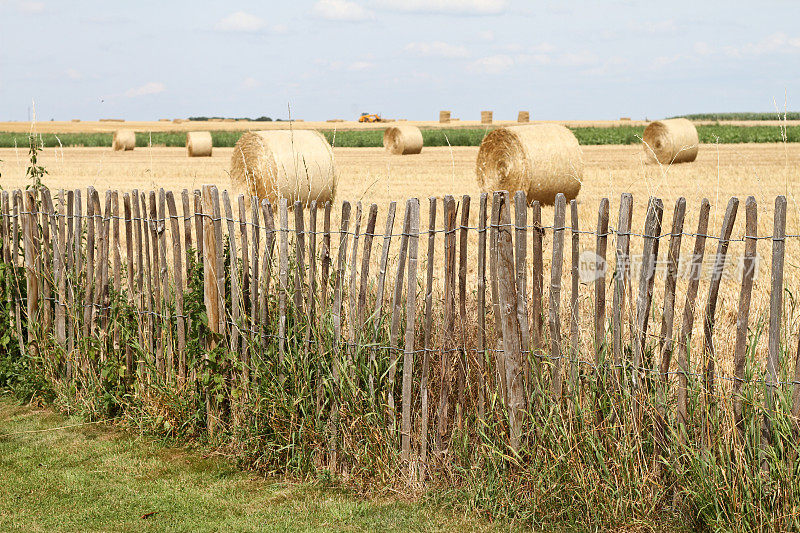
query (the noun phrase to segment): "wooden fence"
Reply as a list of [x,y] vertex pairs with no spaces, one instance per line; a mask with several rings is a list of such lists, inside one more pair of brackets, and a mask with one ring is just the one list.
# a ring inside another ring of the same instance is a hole
[[[775,199],[773,235],[758,237],[756,201],[751,197],[745,203],[744,267],[740,282],[735,329],[727,338],[735,372],[730,376],[717,371],[718,354],[726,350],[714,342],[716,308],[739,201],[731,198],[718,233],[709,228],[710,202],[701,202],[695,232],[685,230],[686,201],[676,201],[670,231],[663,230],[663,202],[650,197],[642,233],[632,230],[633,197],[622,194],[616,229],[610,223],[608,199],[600,200],[596,229],[578,229],[578,204],[557,196],[552,224],[544,223],[539,203],[528,206],[522,193],[481,194],[475,207],[470,197],[429,199],[427,229],[421,227],[419,199],[406,201],[398,230],[394,201],[381,216],[375,203],[363,210],[361,203],[291,205],[229,195],[212,185],[176,197],[169,190],[106,192],[103,204],[96,189],[57,192],[54,199],[48,189],[1,192],[3,291],[9,309],[8,324],[23,355],[51,359],[54,379],[81,384],[110,360],[118,362],[120,378],[130,390],[140,393],[157,380],[182,388],[196,388],[202,372],[223,372],[223,394],[238,393],[232,404],[257,394],[259,380],[283,378],[261,370],[266,361],[300,358],[307,362],[321,411],[326,404],[334,437],[340,390],[346,380],[375,399],[397,438],[395,444],[403,462],[428,463],[428,448],[444,449],[454,429],[502,417],[510,449],[519,451],[529,437],[528,414],[549,404],[591,406],[600,390],[610,394],[657,390],[657,436],[663,453],[667,433],[694,438],[684,427],[697,423],[688,404],[695,386],[711,409],[730,409],[741,428],[745,385],[760,388],[767,414],[775,408],[774,388],[793,388],[792,415],[800,414],[800,365],[792,368],[793,380],[779,380],[782,350],[786,198]],[[762,353],[748,328],[758,243],[772,240],[767,351]],[[236,421],[236,409],[221,410],[219,394],[206,397],[208,430]],[[702,357],[689,363],[695,321],[702,320]],[[691,245],[687,281],[678,288],[682,241]],[[713,265],[703,312],[699,313],[702,264]],[[766,370],[746,377],[746,357],[763,358]],[[653,302],[657,265],[666,266],[660,302]],[[220,349],[236,359],[228,368],[209,364]],[[633,249],[641,249],[640,271],[632,276]],[[729,384],[729,403],[713,400]],[[203,302],[192,300],[192,286],[202,291]],[[581,243],[593,252],[588,262],[580,253]],[[593,279],[581,281],[581,270],[589,268]],[[471,211],[477,207],[477,225],[471,225]],[[716,243],[716,250],[706,253],[707,242]],[[656,308],[662,321],[656,331]]]

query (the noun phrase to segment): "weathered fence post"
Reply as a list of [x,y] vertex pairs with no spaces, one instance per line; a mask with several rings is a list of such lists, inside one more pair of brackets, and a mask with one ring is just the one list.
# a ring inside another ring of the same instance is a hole
[[27,341],[29,349],[34,356],[38,354],[38,335],[36,330],[39,326],[39,278],[37,266],[39,258],[39,247],[37,217],[36,191],[28,189],[25,193],[25,212],[23,218],[24,259],[27,285]]
[[403,363],[402,392],[402,402],[401,455],[403,460],[406,464],[410,463],[412,423],[411,415],[412,403],[412,388],[414,350],[417,278],[418,241],[419,227],[419,199],[412,199],[410,213],[411,220],[409,227],[410,231],[408,255],[408,276],[406,306],[406,320],[405,345]]
[[463,194],[461,204],[461,217],[459,241],[458,297],[460,322],[459,326],[460,338],[460,352],[458,374],[458,402],[459,408],[457,422],[459,429],[463,429],[466,415],[466,386],[468,371],[468,359],[467,355],[469,340],[467,329],[468,323],[466,305],[467,256],[469,213],[471,197]]
[[185,348],[186,344],[185,331],[185,320],[183,302],[183,256],[181,245],[179,222],[173,192],[169,191],[166,196],[167,204],[171,221],[171,228],[173,252],[173,263],[175,295],[175,308],[177,335],[177,349],[178,355],[177,374],[179,386],[183,386],[187,375],[187,365]]
[[420,388],[421,419],[420,440],[420,464],[419,481],[424,480],[427,470],[428,431],[429,427],[430,411],[429,399],[430,355],[432,351],[431,331],[432,327],[432,299],[434,266],[436,209],[437,201],[436,197],[429,197],[429,219],[428,246],[426,258],[427,266],[425,297],[425,312],[423,358]]
[[[212,185],[203,185],[202,195],[204,219],[203,226],[204,303],[208,320],[208,326],[212,334],[208,341],[205,357],[208,361],[210,352],[217,348],[218,340],[222,335],[222,324],[224,309],[219,305],[222,300],[220,277],[224,282],[224,272],[219,272],[220,263],[217,259],[219,255],[218,247],[222,246],[216,230],[215,218],[219,218],[220,211],[216,186]],[[209,433],[213,436],[219,423],[218,416],[217,403],[211,391],[206,390],[206,414]]]
[[631,372],[631,385],[633,390],[639,389],[640,368],[643,361],[646,342],[649,317],[654,285],[656,264],[663,213],[663,202],[657,198],[651,198],[648,203],[644,234],[644,238],[638,296],[636,306],[636,322],[633,360]]
[[734,350],[734,362],[733,403],[734,421],[739,437],[744,437],[744,419],[741,390],[744,381],[747,350],[747,343],[749,315],[753,282],[758,266],[756,254],[758,241],[757,237],[758,227],[757,223],[758,207],[754,196],[749,196],[745,202],[746,224],[745,250],[742,262],[742,278],[736,325],[736,338]]
[[598,370],[598,379],[600,379],[607,350],[606,333],[606,290],[607,248],[609,220],[609,198],[602,198],[598,210],[598,219],[596,233],[596,244],[594,268],[595,309],[594,320],[595,364]]
[[402,311],[402,290],[410,228],[411,210],[411,201],[409,200],[406,205],[399,255],[397,259],[397,273],[395,279],[395,288],[390,309],[392,318],[389,343],[390,360],[387,375],[387,402],[389,413],[389,427],[393,432],[396,428],[396,409],[394,397],[395,379],[398,357],[398,346],[397,342]]
[[[486,398],[486,353],[487,349],[486,336],[486,253],[487,227],[487,207],[488,193],[481,193],[479,205],[478,232],[477,300],[478,336],[477,366],[478,378],[478,416],[479,422],[485,422]],[[432,270],[429,270],[429,278],[432,278]],[[429,239],[433,240],[433,234]]]
[[[530,343],[528,287],[527,275],[527,197],[523,191],[517,191],[514,195],[515,224],[514,233],[514,252],[516,276],[517,304],[517,316],[520,329],[520,336],[522,358],[521,360],[523,376],[523,388],[525,392],[526,406],[531,383],[530,366],[531,343]],[[462,323],[467,322],[463,316]]]
[[364,243],[361,266],[360,279],[360,286],[358,296],[357,321],[359,335],[363,334],[362,329],[364,325],[364,315],[366,306],[367,292],[369,281],[370,262],[373,242],[375,235],[375,228],[378,210],[378,206],[373,203],[370,207],[368,214],[367,223],[364,235]]
[[553,363],[551,371],[551,391],[556,402],[560,401],[562,393],[562,384],[561,371],[563,356],[561,341],[560,307],[563,259],[563,252],[565,225],[566,198],[562,193],[557,193],[555,200],[553,234],[553,251],[551,267],[551,278],[549,316],[549,323],[551,340],[551,352],[550,356]]
[[785,196],[778,196],[775,201],[772,255],[771,286],[770,295],[768,353],[767,359],[764,398],[764,418],[762,428],[762,448],[772,441],[772,427],[771,418],[774,414],[774,391],[777,385],[780,362],[781,321],[783,310],[783,277],[784,273],[786,213],[787,202]]
[[455,233],[456,209],[454,198],[448,194],[443,200],[444,216],[444,338],[440,360],[441,381],[436,439],[437,451],[441,451],[445,448],[449,425],[450,383],[450,376],[452,368],[452,354],[456,345],[455,338],[455,294],[456,258],[455,251],[456,237]]
[[571,243],[571,283],[570,306],[570,346],[569,353],[570,357],[569,364],[569,388],[568,393],[572,398],[574,402],[580,402],[579,379],[581,361],[580,357],[579,314],[579,257],[580,235],[578,217],[578,206],[577,201],[573,199],[570,203]]
[[616,242],[615,263],[615,272],[614,277],[615,281],[612,310],[612,346],[615,387],[619,390],[623,382],[623,330],[622,319],[624,315],[625,299],[625,288],[629,281],[630,266],[629,261],[630,224],[633,199],[631,195],[624,192],[621,196]]
[[[524,376],[520,326],[518,312],[518,300],[519,294],[516,282],[513,241],[508,193],[504,192],[500,194],[500,215],[497,236],[497,256],[498,292],[501,324],[505,357],[505,386],[508,392],[508,410],[511,448],[516,452],[520,449],[525,406]],[[563,208],[564,197],[561,195],[556,201],[558,207],[560,201]]]

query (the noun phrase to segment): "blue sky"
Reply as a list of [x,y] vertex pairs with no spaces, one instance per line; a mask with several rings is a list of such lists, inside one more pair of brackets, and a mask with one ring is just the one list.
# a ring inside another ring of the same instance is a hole
[[26,120],[33,100],[39,120],[118,118],[148,120],[199,115],[288,117],[318,120],[355,117],[362,111],[415,120],[437,119],[439,109],[449,109],[460,119],[478,119],[481,109],[493,109],[496,119],[513,119],[519,109],[529,110],[533,119],[615,119],[621,116],[658,118],[683,113],[721,111],[773,111],[776,105],[800,110],[800,3],[787,0],[753,2],[709,1],[636,2],[623,0],[574,2],[497,0],[330,0],[194,2],[145,0],[132,2],[0,0],[0,120]]

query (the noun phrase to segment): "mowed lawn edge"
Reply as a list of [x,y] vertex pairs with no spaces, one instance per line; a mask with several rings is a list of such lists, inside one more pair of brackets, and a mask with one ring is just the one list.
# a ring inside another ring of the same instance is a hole
[[[710,144],[800,142],[800,126],[749,126],[714,124],[710,125],[697,125],[700,142]],[[619,126],[615,127],[576,127],[571,129],[581,145],[628,145],[641,143],[644,126]],[[484,137],[495,128],[489,126],[481,128],[422,129],[424,146],[479,146]],[[46,133],[37,135],[37,143],[47,148],[80,146],[87,147],[111,147],[113,133]],[[363,147],[383,147],[383,130],[343,130],[321,132],[331,145],[344,148]],[[136,147],[154,146],[184,147],[186,143],[186,132],[174,131],[170,132],[136,132]],[[10,132],[0,132],[0,148],[28,148],[28,133]],[[214,147],[233,147],[244,131],[211,131]]]
[[490,524],[426,504],[381,498],[363,499],[344,490],[313,484],[266,480],[240,470],[228,461],[213,455],[210,450],[167,447],[155,440],[114,429],[103,423],[87,424],[76,418],[68,418],[50,410],[21,406],[10,397],[0,395],[0,501],[0,531],[398,531],[419,530],[432,531],[489,530]]

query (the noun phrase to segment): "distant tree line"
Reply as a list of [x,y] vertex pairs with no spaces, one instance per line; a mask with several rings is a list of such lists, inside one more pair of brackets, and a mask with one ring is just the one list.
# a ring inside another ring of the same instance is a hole
[[741,112],[719,113],[704,113],[681,115],[671,118],[685,118],[691,120],[730,121],[733,120],[739,121],[762,120],[800,120],[800,112],[772,111],[774,112]]
[[[197,116],[195,117],[189,117],[188,120],[193,121],[201,121],[220,120],[224,120],[230,117],[221,117],[215,116],[211,117],[201,116]],[[259,122],[270,122],[274,120],[267,116],[261,116],[252,119],[247,117],[236,117],[232,120],[247,120]],[[276,118],[275,121],[282,121],[285,119]]]

